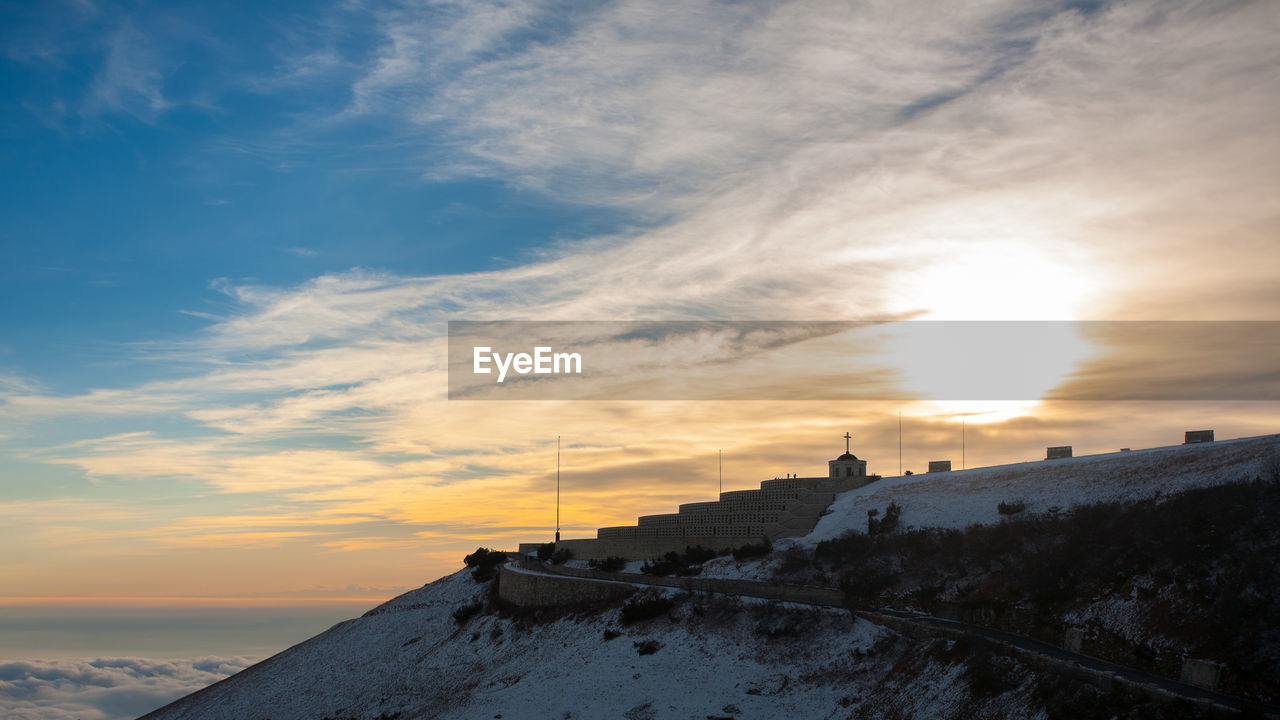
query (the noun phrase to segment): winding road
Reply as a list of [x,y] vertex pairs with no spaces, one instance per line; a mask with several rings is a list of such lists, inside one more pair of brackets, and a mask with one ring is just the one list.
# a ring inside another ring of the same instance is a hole
[[[943,633],[962,633],[977,636],[1022,652],[1040,656],[1061,663],[1069,663],[1099,674],[1111,677],[1149,692],[1153,689],[1171,696],[1197,702],[1208,702],[1241,712],[1249,711],[1280,719],[1280,706],[1242,698],[1191,685],[1076,652],[1031,638],[986,627],[924,614],[887,609],[854,609],[855,614],[877,624],[892,624],[893,620],[911,623]],[[627,573],[615,573],[545,564],[529,556],[518,556],[511,565],[518,570],[575,579],[672,588],[794,603],[819,607],[845,607],[843,593],[836,589],[769,583],[750,580],[733,580],[713,578],[670,578]]]

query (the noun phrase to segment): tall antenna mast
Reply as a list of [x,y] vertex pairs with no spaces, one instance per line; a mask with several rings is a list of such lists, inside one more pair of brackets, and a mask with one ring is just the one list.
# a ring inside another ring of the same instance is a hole
[[902,415],[900,410],[898,416],[899,453],[899,477],[901,477],[903,473],[903,454],[902,431]]
[[965,455],[966,450],[965,435],[965,427],[966,419],[962,418],[962,470],[967,468],[966,464]]
[[719,492],[723,494],[723,467],[722,450],[718,450],[719,462]]
[[560,528],[560,437],[558,434],[557,439],[557,456],[556,479],[556,527],[555,540],[558,544],[561,535]]

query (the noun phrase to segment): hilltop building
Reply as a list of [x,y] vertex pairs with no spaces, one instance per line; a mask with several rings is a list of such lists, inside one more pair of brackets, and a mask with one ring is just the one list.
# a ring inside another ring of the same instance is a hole
[[[562,540],[556,546],[571,549],[577,559],[599,559],[616,556],[632,559],[647,559],[695,545],[721,550],[761,541],[803,536],[812,530],[822,513],[830,506],[836,494],[860,487],[879,479],[879,475],[866,475],[867,462],[856,457],[849,449],[850,434],[846,433],[846,452],[828,462],[828,475],[815,477],[786,477],[761,481],[759,489],[721,492],[718,500],[681,504],[676,513],[641,516],[635,525],[599,528],[595,539]],[[537,543],[520,545],[520,552],[536,551]]]

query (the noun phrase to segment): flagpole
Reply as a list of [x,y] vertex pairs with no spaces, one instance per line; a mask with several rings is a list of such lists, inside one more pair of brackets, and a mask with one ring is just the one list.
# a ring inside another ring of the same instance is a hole
[[555,540],[558,544],[561,536],[560,519],[560,437],[558,434],[557,439],[557,457],[556,480],[556,525]]

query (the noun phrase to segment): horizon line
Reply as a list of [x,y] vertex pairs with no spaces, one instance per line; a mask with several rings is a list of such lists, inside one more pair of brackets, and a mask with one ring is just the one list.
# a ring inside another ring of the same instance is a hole
[[321,597],[293,596],[268,597],[254,596],[28,596],[0,597],[0,608],[41,607],[68,607],[114,609],[226,607],[248,608],[252,607],[267,608],[313,606],[352,605],[385,602],[409,590],[405,590],[384,596],[343,596]]

